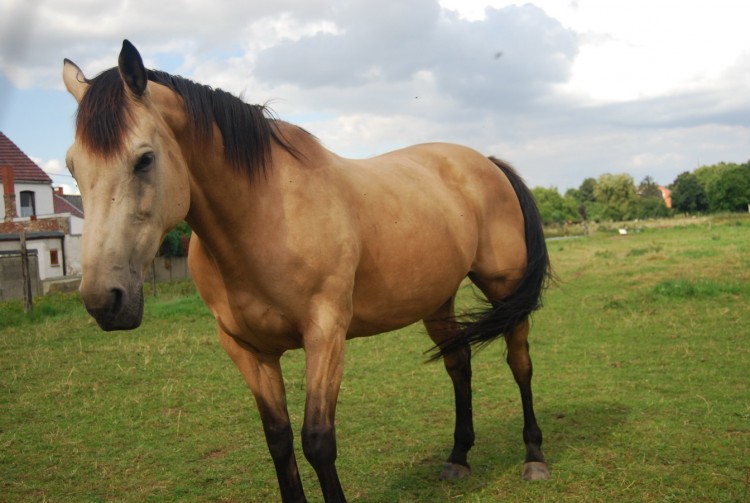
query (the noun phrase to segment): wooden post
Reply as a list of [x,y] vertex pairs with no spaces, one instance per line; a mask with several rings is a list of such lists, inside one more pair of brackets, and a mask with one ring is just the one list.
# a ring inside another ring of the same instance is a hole
[[26,231],[21,229],[20,234],[21,258],[22,270],[24,305],[24,309],[25,313],[30,314],[33,309],[33,305],[31,281],[28,252],[26,242]]

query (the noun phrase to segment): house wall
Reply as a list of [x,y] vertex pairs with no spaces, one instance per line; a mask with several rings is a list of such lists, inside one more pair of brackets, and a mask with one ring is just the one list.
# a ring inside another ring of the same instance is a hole
[[73,216],[71,215],[69,218],[69,234],[73,236],[81,236],[83,232],[84,219],[79,217]]
[[[35,262],[38,270],[38,278],[41,280],[63,277],[63,262],[65,255],[64,244],[60,238],[46,238],[44,239],[31,239],[27,240],[27,249],[36,254],[36,258]],[[2,241],[0,244],[0,252],[18,252],[20,255],[20,245],[19,241]],[[56,266],[51,263],[51,250],[57,250],[58,258],[58,265]]]
[[81,237],[79,233],[78,235],[70,235],[65,237],[65,251],[67,274],[69,276],[79,276],[82,274],[81,255]]
[[[35,207],[37,216],[50,215],[54,213],[53,192],[51,185],[48,184],[23,182],[15,181],[15,194],[16,214],[21,216],[21,192],[26,191],[34,192],[35,196]],[[0,206],[0,219],[5,219],[5,210],[4,206]],[[0,187],[3,185],[0,182]]]
[[[54,278],[63,277],[64,267],[63,268],[64,252],[64,240],[58,239],[43,239],[45,240],[32,241],[28,243],[29,249],[36,249],[38,254],[40,279],[43,280]],[[57,265],[53,265],[51,261],[51,253],[53,250],[57,252]]]

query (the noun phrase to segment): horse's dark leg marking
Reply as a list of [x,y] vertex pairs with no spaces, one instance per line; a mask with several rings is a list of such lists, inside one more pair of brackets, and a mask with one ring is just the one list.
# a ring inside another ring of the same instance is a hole
[[270,409],[262,405],[259,400],[258,407],[260,412],[268,448],[274,463],[283,503],[302,503],[307,501],[304,494],[293,447],[293,434],[288,415],[281,417],[276,417],[272,414]]
[[253,394],[261,417],[268,448],[274,463],[283,503],[302,503],[306,501],[293,447],[293,436],[285,398],[285,391],[279,357],[259,354],[249,348],[231,336],[219,326],[219,338],[224,348],[237,366]]
[[327,310],[321,309],[315,322],[311,322],[305,334],[306,378],[307,392],[302,437],[303,453],[317,474],[326,503],[342,503],[346,501],[339,479],[335,465],[337,450],[335,435],[335,414],[338,395],[343,374],[346,325],[335,316],[329,316]]
[[[473,423],[471,379],[472,374],[471,367],[471,348],[466,344],[443,358],[447,372],[453,381],[456,411],[455,416],[454,446],[448,460],[449,464],[441,475],[444,478],[451,478],[460,477],[468,474],[469,465],[467,459],[468,452],[474,444],[475,437]],[[467,471],[461,470],[459,466],[465,467]]]
[[517,327],[510,335],[506,335],[505,339],[508,349],[507,362],[519,387],[522,403],[524,420],[523,437],[526,448],[526,456],[523,474],[523,479],[532,480],[548,479],[549,473],[541,448],[543,440],[542,433],[537,423],[534,412],[531,385],[533,370],[529,354],[528,337],[529,328],[527,319]]
[[310,425],[306,422],[302,431],[302,442],[304,455],[316,471],[321,487],[325,502],[346,502],[345,497],[339,479],[335,465],[337,453],[335,430],[332,424],[316,424],[312,420]]
[[[441,478],[447,479],[460,478],[469,474],[470,470],[467,458],[468,453],[474,444],[475,437],[473,423],[471,379],[472,375],[471,366],[471,350],[468,344],[459,347],[443,357],[444,365],[453,383],[455,403],[455,417],[454,444],[446,465],[441,474]],[[426,319],[424,323],[431,338],[439,346],[454,335],[455,327],[452,322],[454,307],[454,299],[450,298],[431,319]]]

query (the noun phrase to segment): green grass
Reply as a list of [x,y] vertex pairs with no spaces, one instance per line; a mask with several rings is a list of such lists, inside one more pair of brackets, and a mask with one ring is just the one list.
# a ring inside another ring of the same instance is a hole
[[[558,284],[548,291],[544,308],[535,316],[531,340],[536,408],[552,473],[551,481],[529,484],[519,479],[523,452],[519,395],[504,361],[501,342],[478,353],[474,360],[474,405],[477,442],[470,455],[473,476],[458,482],[440,482],[437,477],[452,440],[453,405],[449,379],[440,364],[423,364],[430,344],[420,325],[382,336],[350,341],[337,418],[340,475],[350,501],[370,502],[495,501],[750,502],[750,309],[750,220],[725,217],[672,228],[656,226],[625,236],[602,232],[589,237],[549,242]],[[102,333],[87,316],[77,295],[36,298],[33,317],[25,317],[20,302],[0,303],[0,501],[279,501],[275,477],[254,403],[239,375],[216,341],[214,322],[190,285],[160,286],[158,297],[148,296],[143,328],[132,332]],[[291,351],[283,360],[290,410],[298,445],[304,396],[304,354]],[[298,459],[309,501],[322,501],[316,479],[298,447]]]

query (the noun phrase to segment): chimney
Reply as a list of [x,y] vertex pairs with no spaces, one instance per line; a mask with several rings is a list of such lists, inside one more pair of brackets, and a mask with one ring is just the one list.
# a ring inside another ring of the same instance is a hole
[[11,221],[15,218],[17,218],[16,201],[13,168],[9,165],[2,165],[2,179],[4,191],[4,198],[5,221]]
[[63,193],[63,187],[58,187],[54,188],[54,190],[57,195],[61,196],[65,195]]

